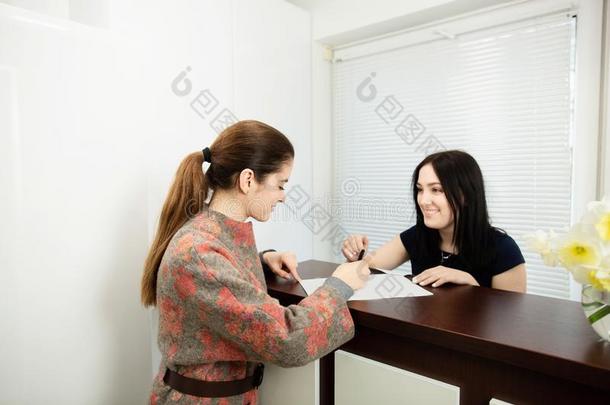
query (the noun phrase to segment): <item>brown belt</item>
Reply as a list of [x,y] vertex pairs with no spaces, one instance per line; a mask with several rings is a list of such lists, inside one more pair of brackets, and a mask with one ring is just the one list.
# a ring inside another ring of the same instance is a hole
[[182,393],[194,396],[213,398],[227,397],[242,394],[260,386],[263,380],[264,368],[263,364],[259,363],[252,375],[241,380],[225,381],[203,381],[186,377],[179,374],[167,368],[164,376],[163,381],[172,388]]

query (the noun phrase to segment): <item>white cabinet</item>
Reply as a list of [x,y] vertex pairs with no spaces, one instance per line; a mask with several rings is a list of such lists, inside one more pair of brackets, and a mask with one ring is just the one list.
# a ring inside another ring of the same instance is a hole
[[391,405],[398,404],[424,404],[428,405],[443,404],[458,404],[460,392],[458,387],[394,367],[343,351],[336,351],[335,356],[335,405],[369,405],[374,403]]
[[259,395],[260,403],[266,405],[314,405],[319,403],[319,361],[317,360],[303,367],[289,368],[283,368],[272,365],[265,365],[265,372],[263,382],[259,389]]

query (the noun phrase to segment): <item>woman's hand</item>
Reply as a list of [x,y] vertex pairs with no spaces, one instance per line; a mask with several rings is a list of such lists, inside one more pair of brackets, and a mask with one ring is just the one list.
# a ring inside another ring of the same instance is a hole
[[332,276],[339,278],[351,287],[354,291],[364,287],[370,276],[370,270],[369,266],[371,258],[370,256],[366,256],[363,260],[349,263],[344,263],[337,267],[337,269],[333,272]]
[[290,279],[291,277],[301,282],[301,278],[297,271],[297,261],[296,256],[293,252],[287,251],[285,252],[266,252],[263,256],[263,260],[273,273],[283,278]]
[[422,286],[428,285],[432,283],[432,287],[438,287],[448,282],[456,284],[479,286],[479,284],[471,274],[463,271],[439,265],[435,267],[426,270],[420,274],[412,278],[413,282]]
[[344,256],[348,262],[353,262],[358,260],[359,253],[363,250],[368,251],[368,245],[369,243],[367,235],[350,235],[344,240],[342,248],[342,252]]

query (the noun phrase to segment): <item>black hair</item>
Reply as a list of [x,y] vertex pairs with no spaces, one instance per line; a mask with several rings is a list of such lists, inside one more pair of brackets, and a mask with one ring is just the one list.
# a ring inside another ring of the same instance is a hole
[[479,166],[474,158],[466,152],[455,150],[449,150],[435,153],[428,156],[418,164],[413,173],[412,182],[413,198],[416,211],[416,255],[429,256],[439,251],[441,242],[438,230],[429,228],[424,223],[423,214],[417,202],[418,190],[417,184],[421,168],[427,164],[431,165],[441,184],[454,218],[454,229],[452,241],[460,256],[474,269],[480,268],[490,263],[496,253],[494,233],[502,230],[491,226],[489,219],[485,195],[483,176]]

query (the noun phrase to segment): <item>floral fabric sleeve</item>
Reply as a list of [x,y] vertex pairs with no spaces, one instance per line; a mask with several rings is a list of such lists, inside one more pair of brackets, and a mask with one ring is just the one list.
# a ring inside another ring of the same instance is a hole
[[[212,243],[207,242],[192,247],[192,260],[173,263],[177,270],[168,269],[174,280],[165,284],[170,291],[164,291],[165,296],[180,303],[190,314],[184,314],[186,322],[198,322],[243,351],[247,360],[273,363],[283,367],[301,366],[330,352],[354,336],[354,325],[345,300],[345,294],[328,282],[298,304],[285,307],[269,295],[259,283],[254,283],[246,278],[236,262],[222,248],[218,248]],[[215,350],[208,346],[201,355],[206,358],[205,350]]]

